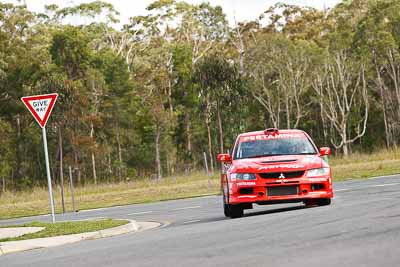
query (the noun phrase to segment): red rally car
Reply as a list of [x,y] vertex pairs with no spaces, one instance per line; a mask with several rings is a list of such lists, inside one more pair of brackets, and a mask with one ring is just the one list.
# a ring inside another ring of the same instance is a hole
[[261,205],[270,204],[303,202],[307,205],[329,205],[333,196],[331,169],[325,157],[331,153],[330,147],[323,147],[318,150],[308,134],[300,130],[279,130],[274,128],[261,131],[243,133],[238,136],[234,146],[233,154],[218,154],[218,161],[223,162],[223,170],[221,176],[224,210],[225,216],[233,218],[243,217],[243,209],[251,209],[254,203]]

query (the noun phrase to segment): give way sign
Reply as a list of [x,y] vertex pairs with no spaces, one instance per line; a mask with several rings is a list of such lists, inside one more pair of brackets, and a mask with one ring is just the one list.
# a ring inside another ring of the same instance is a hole
[[41,129],[45,127],[52,110],[57,99],[58,95],[57,93],[52,93],[54,94],[50,94],[22,97],[21,99],[30,112],[41,127]]
[[52,220],[53,224],[55,221],[55,215],[54,202],[52,190],[52,186],[50,169],[48,152],[46,130],[45,126],[47,122],[55,103],[58,96],[57,92],[52,94],[41,95],[22,97],[21,99],[24,104],[28,109],[38,123],[42,129],[43,141],[45,157],[47,178],[48,182],[48,186],[50,201]]

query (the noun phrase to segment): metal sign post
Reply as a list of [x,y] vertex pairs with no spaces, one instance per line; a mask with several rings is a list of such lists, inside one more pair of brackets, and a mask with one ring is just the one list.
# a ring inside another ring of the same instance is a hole
[[43,140],[45,157],[46,165],[46,169],[48,185],[48,188],[50,199],[51,212],[52,220],[53,224],[55,221],[55,217],[54,200],[52,190],[52,182],[51,178],[49,160],[48,153],[47,140],[46,129],[44,126],[42,129]]
[[72,170],[70,165],[69,168],[69,173],[70,183],[70,187],[72,202],[72,206],[73,212],[76,212],[75,206],[74,189],[72,174]]
[[21,99],[30,112],[38,123],[42,129],[43,141],[45,157],[47,178],[48,186],[50,201],[52,221],[54,224],[55,220],[55,215],[54,200],[52,190],[52,184],[50,170],[48,151],[47,142],[46,129],[45,127],[52,110],[56,101],[58,94],[45,94],[47,95],[42,95],[22,97]]

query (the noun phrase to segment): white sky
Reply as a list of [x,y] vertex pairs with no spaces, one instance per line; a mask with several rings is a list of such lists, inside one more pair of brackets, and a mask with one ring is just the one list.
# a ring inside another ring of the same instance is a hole
[[[185,2],[194,3],[198,4],[204,2],[208,2],[212,5],[221,5],[230,23],[233,24],[235,16],[238,22],[252,20],[256,18],[270,6],[278,2],[283,2],[289,4],[294,4],[304,6],[309,6],[321,9],[332,7],[336,4],[341,0],[263,0],[190,0],[185,0]],[[138,15],[145,15],[146,11],[145,8],[155,0],[102,0],[112,4],[121,13],[120,18],[122,24],[127,23],[129,18]],[[20,2],[26,2],[28,9],[37,12],[42,12],[44,5],[55,4],[62,7],[79,4],[85,2],[93,2],[89,0],[20,0]],[[17,3],[19,0],[6,0],[5,2]]]

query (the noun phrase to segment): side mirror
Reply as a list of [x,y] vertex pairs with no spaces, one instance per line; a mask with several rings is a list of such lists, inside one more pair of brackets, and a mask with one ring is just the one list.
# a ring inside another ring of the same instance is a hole
[[228,154],[218,154],[217,159],[220,162],[231,162],[232,160],[230,155]]
[[321,156],[327,156],[331,154],[331,149],[328,147],[321,147],[319,150]]

